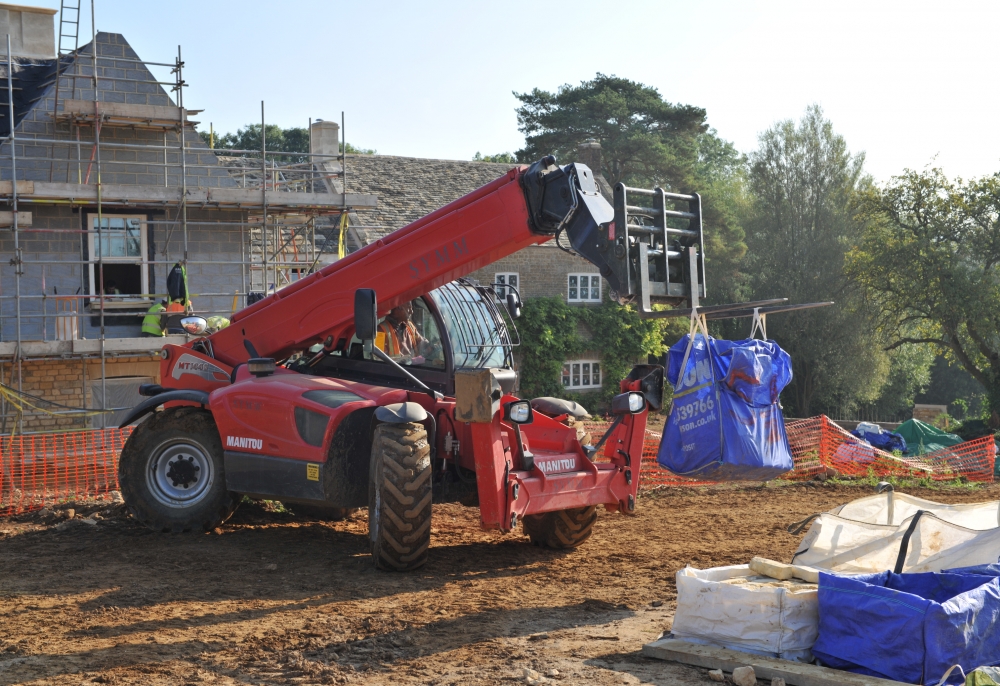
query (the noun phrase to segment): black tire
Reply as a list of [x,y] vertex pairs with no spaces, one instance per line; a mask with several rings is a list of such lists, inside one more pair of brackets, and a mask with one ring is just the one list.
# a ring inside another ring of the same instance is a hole
[[557,511],[536,515],[526,515],[522,520],[525,533],[529,536],[532,544],[557,549],[568,549],[577,547],[586,541],[590,536],[597,518],[596,506]]
[[369,535],[373,562],[377,568],[398,571],[408,571],[422,566],[427,560],[430,537],[432,501],[430,448],[425,427],[416,423],[391,424],[383,423],[377,427],[374,435],[370,465],[369,496]]
[[193,407],[178,407],[155,413],[135,428],[123,448],[118,468],[120,488],[125,502],[134,517],[149,528],[161,532],[210,531],[228,519],[236,508],[238,501],[226,488],[222,444],[214,420],[209,412]]

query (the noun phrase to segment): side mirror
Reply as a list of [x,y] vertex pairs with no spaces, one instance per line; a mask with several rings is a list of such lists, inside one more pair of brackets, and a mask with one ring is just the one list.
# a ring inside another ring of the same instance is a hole
[[512,319],[518,319],[521,315],[521,303],[517,294],[512,291],[508,291],[506,298],[506,306],[509,314]]
[[616,395],[612,400],[611,407],[611,412],[616,415],[635,414],[642,412],[646,407],[646,401],[642,393],[638,392],[627,392]]
[[529,401],[516,401],[508,403],[504,406],[504,419],[515,424],[528,424],[533,422],[533,411]]
[[355,333],[360,341],[371,341],[375,339],[377,324],[377,303],[376,294],[373,289],[357,289],[355,293],[354,312]]
[[207,319],[197,316],[189,316],[181,319],[180,322],[181,327],[189,334],[196,335],[203,335],[208,329]]

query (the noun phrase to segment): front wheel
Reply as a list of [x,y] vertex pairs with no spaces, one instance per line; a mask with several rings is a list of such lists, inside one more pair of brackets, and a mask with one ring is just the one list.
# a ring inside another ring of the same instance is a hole
[[575,508],[534,515],[526,515],[523,519],[524,530],[533,544],[558,549],[566,549],[578,547],[590,537],[597,518],[596,505],[591,507]]
[[155,413],[134,430],[124,446],[118,466],[119,482],[124,501],[135,518],[153,530],[176,533],[193,530],[212,530],[230,517],[237,504],[226,487],[223,465],[223,449],[217,428],[210,413],[194,407],[177,407]]
[[416,569],[426,562],[429,548],[432,504],[430,448],[425,427],[418,423],[384,424],[377,426],[374,436],[370,465],[369,498],[369,534],[372,558],[376,568],[400,571]]

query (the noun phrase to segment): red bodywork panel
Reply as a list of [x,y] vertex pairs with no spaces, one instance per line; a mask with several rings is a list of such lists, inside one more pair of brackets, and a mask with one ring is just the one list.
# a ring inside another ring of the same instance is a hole
[[[295,283],[233,315],[230,326],[206,338],[182,346],[164,345],[161,373],[162,387],[206,390],[225,449],[308,462],[326,462],[332,437],[343,418],[362,408],[411,401],[419,403],[434,417],[439,455],[446,430],[462,445],[458,454],[442,455],[476,471],[483,527],[510,531],[514,516],[602,504],[610,511],[634,509],[646,414],[626,416],[604,446],[604,461],[595,463],[586,457],[572,429],[538,413],[533,424],[521,426],[523,445],[519,445],[513,427],[495,416],[492,423],[456,423],[454,399],[433,400],[427,394],[291,372],[280,367],[274,375],[255,379],[240,364],[250,358],[243,341],[251,342],[259,355],[280,360],[332,336],[335,342],[348,337],[353,330],[354,294],[357,288],[372,288],[377,292],[380,314],[528,246],[549,240],[551,236],[532,232],[520,178],[526,168],[519,168],[470,194]],[[299,434],[294,414],[296,406],[330,416],[322,446],[309,445]],[[302,397],[310,390],[340,390],[357,394],[358,400],[332,408]],[[526,448],[534,455],[534,467],[525,469],[523,453]],[[638,390],[638,382],[624,383],[621,390]],[[195,345],[205,346],[212,356],[194,350]]]

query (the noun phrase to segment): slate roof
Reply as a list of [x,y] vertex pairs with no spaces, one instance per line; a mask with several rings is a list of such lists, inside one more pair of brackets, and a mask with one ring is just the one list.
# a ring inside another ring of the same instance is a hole
[[349,193],[377,194],[379,207],[373,211],[358,212],[362,225],[355,227],[357,235],[367,244],[436,210],[507,173],[511,168],[518,165],[457,160],[445,160],[379,155],[348,155],[346,165],[347,175],[346,186]]
[[[14,115],[15,127],[19,124],[24,117],[45,94],[49,86],[55,83],[56,59],[32,59],[15,56],[11,58],[12,70],[11,80],[14,90]],[[5,54],[0,60],[0,137],[6,138],[10,133],[10,123],[8,115],[9,103],[7,96],[7,59]],[[64,58],[64,66],[68,62]]]

